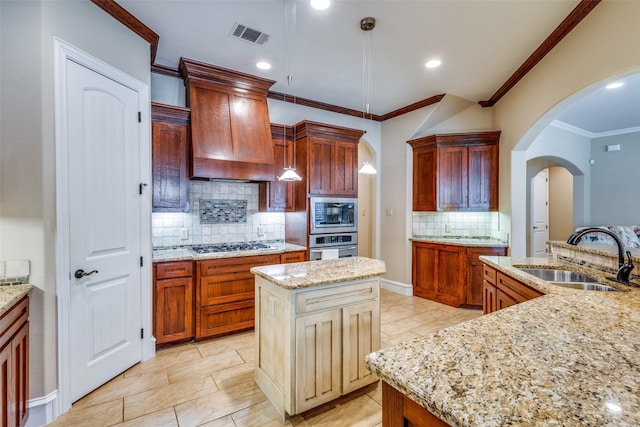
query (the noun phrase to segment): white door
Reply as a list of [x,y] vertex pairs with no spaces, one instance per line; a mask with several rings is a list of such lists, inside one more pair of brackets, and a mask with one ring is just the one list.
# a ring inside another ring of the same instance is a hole
[[547,257],[547,242],[549,238],[548,223],[549,208],[548,201],[548,169],[544,169],[532,179],[531,194],[532,194],[531,209],[531,223],[532,227],[531,234],[531,256],[536,257]]
[[[66,77],[68,109],[69,243],[70,297],[69,317],[70,361],[70,399],[75,401],[141,360],[142,354],[141,321],[141,246],[140,145],[138,127],[138,92],[74,62],[69,60]],[[82,271],[89,275],[78,278]]]

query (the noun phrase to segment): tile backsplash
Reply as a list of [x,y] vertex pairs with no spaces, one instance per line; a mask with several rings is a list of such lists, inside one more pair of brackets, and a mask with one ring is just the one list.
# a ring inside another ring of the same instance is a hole
[[284,240],[284,213],[276,213],[258,212],[258,184],[250,183],[219,181],[190,181],[190,211],[185,213],[152,213],[152,235],[153,247],[161,247],[198,244],[230,243],[248,241]]
[[0,261],[0,285],[26,284],[29,282],[30,268],[30,260],[6,260],[4,261]]
[[505,241],[509,239],[506,233],[500,231],[499,216],[499,212],[413,212],[412,231],[412,236],[435,236],[468,237],[489,237]]

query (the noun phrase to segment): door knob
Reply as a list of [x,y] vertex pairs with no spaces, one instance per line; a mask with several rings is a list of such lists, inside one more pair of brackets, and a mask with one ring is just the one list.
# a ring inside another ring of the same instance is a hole
[[75,278],[79,279],[83,277],[88,276],[95,273],[98,273],[98,270],[94,270],[89,272],[88,273],[81,269],[77,269],[74,274]]

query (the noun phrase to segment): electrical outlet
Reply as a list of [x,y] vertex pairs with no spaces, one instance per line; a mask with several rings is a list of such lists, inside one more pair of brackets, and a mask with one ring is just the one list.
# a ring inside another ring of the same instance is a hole
[[180,239],[183,240],[187,240],[189,237],[189,229],[187,228],[181,228],[180,231]]
[[366,216],[367,210],[365,209],[361,209],[361,214],[363,217]]
[[258,237],[260,237],[264,236],[265,230],[264,231],[264,226],[260,225],[258,225],[257,228],[257,233]]
[[445,232],[447,233],[451,233],[452,231],[452,229],[451,224],[446,223],[445,226]]

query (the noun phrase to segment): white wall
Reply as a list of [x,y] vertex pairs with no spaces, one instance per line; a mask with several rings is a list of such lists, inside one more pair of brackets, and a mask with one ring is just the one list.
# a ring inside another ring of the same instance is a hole
[[150,82],[149,59],[149,45],[90,2],[84,1],[0,1],[0,48],[2,60],[0,66],[0,176],[0,259],[31,259],[31,282],[36,286],[31,296],[30,326],[30,397],[43,397],[57,389],[57,350],[55,282],[55,188],[53,86],[53,35],[58,37],[146,83]]
[[[638,189],[638,182],[640,182],[640,132],[626,134],[593,139],[591,143],[591,157],[596,162],[591,168],[591,225],[633,225],[640,224],[640,199]],[[620,144],[621,150],[606,152],[606,145]]]

